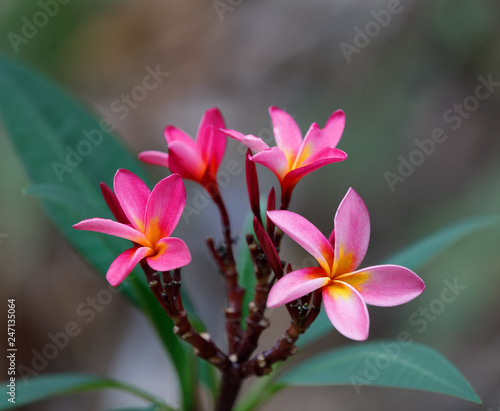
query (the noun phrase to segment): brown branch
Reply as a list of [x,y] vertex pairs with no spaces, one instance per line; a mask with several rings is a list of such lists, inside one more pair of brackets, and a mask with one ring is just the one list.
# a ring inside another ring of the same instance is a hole
[[294,345],[300,335],[305,332],[316,318],[319,313],[321,304],[321,289],[314,292],[312,300],[312,306],[305,317],[299,323],[293,322],[285,332],[282,338],[278,340],[270,350],[265,351],[260,354],[241,364],[236,370],[236,378],[243,379],[249,376],[254,375],[260,376],[268,374],[272,371],[272,365],[277,362],[284,361],[294,354],[298,351],[297,347]]
[[[215,344],[207,333],[200,334],[194,330],[187,316],[186,310],[182,309],[182,304],[180,292],[174,294],[173,292],[177,286],[168,272],[162,273],[162,277],[169,282],[164,285],[160,280],[158,273],[149,266],[145,260],[141,260],[141,266],[145,274],[150,287],[158,301],[168,316],[174,323],[174,333],[182,339],[194,347],[196,355],[206,360],[222,371],[228,369],[232,364],[227,355],[222,352]],[[180,282],[180,271],[176,270],[174,274],[176,281]]]
[[237,353],[238,362],[246,361],[257,347],[259,338],[262,333],[270,324],[269,320],[265,316],[267,299],[272,283],[270,282],[271,268],[261,249],[255,241],[252,235],[248,235],[246,239],[253,263],[256,278],[255,293],[254,299],[249,304],[249,314],[246,320],[246,329],[241,343]]
[[215,183],[213,186],[207,187],[207,190],[211,196],[219,211],[225,244],[226,252],[226,256],[228,260],[234,262],[234,256],[233,252],[230,221],[228,213],[224,202],[218,187]]
[[217,184],[206,188],[219,210],[221,221],[225,245],[223,253],[218,252],[213,244],[213,239],[209,239],[209,248],[225,278],[226,286],[226,290],[227,306],[224,311],[226,318],[226,328],[229,351],[230,354],[235,353],[241,339],[241,321],[243,298],[245,290],[238,285],[238,274],[236,270],[236,262],[234,258],[233,247],[233,241],[231,235],[231,230],[229,216]]
[[228,262],[227,258],[222,257],[215,247],[213,238],[208,238],[207,243],[208,247],[225,279],[227,300],[227,306],[224,310],[226,321],[226,330],[228,341],[229,355],[236,353],[239,344],[241,340],[241,326],[242,306],[244,294],[244,289],[238,285],[238,275],[236,269],[236,264],[233,262]]

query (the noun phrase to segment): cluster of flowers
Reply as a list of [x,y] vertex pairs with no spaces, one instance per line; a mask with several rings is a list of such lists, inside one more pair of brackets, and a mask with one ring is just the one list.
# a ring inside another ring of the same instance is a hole
[[[347,337],[356,340],[364,340],[368,337],[369,323],[367,304],[379,306],[393,306],[409,302],[424,290],[424,282],[409,269],[394,265],[381,265],[358,269],[367,251],[370,232],[370,223],[367,209],[362,199],[351,187],[335,213],[333,230],[327,239],[310,221],[288,209],[293,189],[301,178],[324,165],[345,160],[348,156],[336,147],[343,132],[346,117],[341,109],[332,114],[323,129],[313,122],[303,139],[299,128],[291,116],[277,107],[270,107],[270,113],[276,145],[270,148],[261,138],[227,129],[220,111],[214,107],[206,111],[200,123],[196,140],[174,126],[169,126],[164,130],[169,154],[156,151],[142,152],[138,158],[147,163],[167,167],[173,174],[163,179],[150,191],[141,179],[127,170],[119,169],[114,178],[114,192],[102,182],[101,187],[104,197],[116,220],[96,218],[85,220],[75,225],[75,229],[95,231],[124,238],[133,241],[133,247],[125,251],[114,260],[107,273],[107,279],[113,287],[119,285],[138,263],[146,264],[154,271],[163,272],[185,266],[192,260],[189,251],[183,240],[171,236],[182,214],[186,200],[186,193],[182,179],[192,180],[202,185],[217,203],[220,199],[216,176],[226,148],[226,135],[248,146],[247,174],[257,162],[270,169],[278,178],[281,189],[281,210],[275,210],[274,201],[269,202],[267,214],[267,229],[273,250],[269,251],[272,260],[284,232],[300,245],[316,259],[319,266],[303,268],[280,275],[270,290],[267,300],[267,307],[274,307],[290,303],[320,289],[326,313],[335,328]],[[260,221],[258,186],[248,175],[250,200],[256,219]],[[222,221],[228,223],[227,212]]]

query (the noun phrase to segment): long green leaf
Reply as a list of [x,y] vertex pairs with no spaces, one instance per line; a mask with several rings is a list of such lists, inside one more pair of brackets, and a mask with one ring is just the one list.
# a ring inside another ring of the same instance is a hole
[[239,285],[245,289],[245,292],[242,305],[242,326],[245,327],[244,319],[248,316],[248,306],[255,296],[255,291],[256,279],[252,259],[245,239],[247,234],[254,234],[253,225],[253,213],[249,212],[245,218],[244,221],[239,238],[241,239],[237,253],[237,268]]
[[302,363],[284,374],[276,381],[290,385],[352,385],[356,393],[360,394],[364,386],[376,386],[413,389],[441,393],[478,403],[482,402],[470,385],[458,370],[445,358],[432,348],[413,342],[404,342],[405,346],[395,341],[380,341],[370,343],[358,344],[320,354]]
[[[0,404],[0,410],[7,410],[30,404],[57,396],[65,395],[87,391],[109,389],[115,389],[127,392],[143,399],[155,405],[156,409],[160,411],[174,411],[161,401],[161,400],[142,390],[124,383],[114,380],[97,376],[65,373],[66,374],[50,374],[31,378],[26,384],[18,381],[15,387],[15,403],[3,400]],[[6,386],[9,382],[5,381],[1,383],[2,387]]]
[[[138,175],[151,186],[139,163],[105,127],[107,123],[97,120],[58,87],[28,69],[0,57],[0,118],[34,186],[29,191],[37,195],[50,218],[72,245],[100,275],[104,276],[110,264],[117,255],[129,247],[128,242],[114,237],[73,230],[72,225],[83,219],[94,217],[112,217],[101,197],[99,184],[102,180],[110,182],[118,168],[125,168]],[[125,296],[143,309],[155,327],[179,374],[186,409],[193,405],[192,378],[192,367],[185,367],[189,363],[188,352],[173,333],[171,324],[149,290],[143,274],[136,268],[123,284],[122,289]]]
[[458,222],[430,235],[386,259],[382,264],[394,264],[404,266],[413,270],[417,270],[429,262],[440,253],[453,244],[463,238],[480,230],[495,226],[500,224],[500,216],[482,216],[484,217],[474,218]]
[[[458,222],[428,236],[420,240],[383,261],[381,264],[394,264],[401,265],[416,271],[429,262],[439,254],[459,240],[480,230],[495,226],[500,224],[500,216],[486,216]],[[297,342],[297,346],[302,347],[322,337],[332,330],[332,326],[323,309],[322,311],[310,328]]]
[[286,387],[286,385],[282,383],[277,383],[274,381],[278,367],[275,366],[272,373],[266,376],[260,377],[257,380],[245,394],[245,395],[240,398],[235,407],[234,411],[252,411],[257,409],[269,400],[277,392]]

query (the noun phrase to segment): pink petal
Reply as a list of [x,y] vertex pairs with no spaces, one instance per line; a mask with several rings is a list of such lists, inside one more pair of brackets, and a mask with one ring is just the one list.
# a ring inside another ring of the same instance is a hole
[[340,280],[353,286],[359,293],[367,304],[378,306],[396,306],[410,301],[422,293],[425,288],[425,285],[421,278],[412,271],[404,267],[395,265],[380,265],[366,268],[355,272],[336,277],[336,280]]
[[260,138],[253,135],[245,135],[235,130],[224,129],[223,132],[246,146],[256,153],[260,152],[264,150],[269,149],[269,146]]
[[150,247],[139,247],[141,248],[134,247],[123,252],[113,261],[107,272],[106,278],[111,285],[115,287],[119,285],[130,273],[139,262],[144,258],[155,253]]
[[322,268],[326,273],[330,274],[334,256],[334,251],[332,246],[321,232],[311,223],[303,217],[295,213],[288,211],[280,211],[268,211],[267,215],[278,227],[300,245],[313,256],[314,256]]
[[333,248],[335,245],[335,230],[333,229],[328,239],[328,240],[332,246]]
[[334,149],[325,148],[308,158],[297,168],[291,171],[285,176],[284,185],[289,189],[293,188],[298,182],[302,178],[306,175],[328,164],[345,160],[348,156],[343,151],[333,148]]
[[327,164],[343,161],[347,159],[347,155],[344,151],[334,148],[323,148],[320,150],[315,152],[308,157],[299,165],[297,169],[308,167],[313,167],[308,169],[308,173],[321,167]]
[[299,151],[302,144],[302,134],[295,120],[287,113],[277,107],[271,106],[269,110],[273,126],[273,131],[277,145],[285,154],[287,158],[291,162],[290,167],[292,164]]
[[368,211],[361,197],[351,187],[340,204],[335,216],[334,222],[335,236],[335,265],[334,270],[335,276],[352,272],[360,265],[366,253],[368,247],[370,232],[370,224]]
[[180,141],[175,141],[169,144],[169,167],[172,172],[180,174],[183,178],[187,178],[199,182],[203,178],[207,165],[202,159],[197,151]]
[[138,158],[142,161],[148,164],[160,166],[169,168],[168,167],[168,154],[159,151],[155,151],[151,150],[152,151],[144,151],[140,153],[139,152]]
[[267,307],[272,308],[282,305],[295,300],[326,285],[331,281],[326,272],[319,267],[309,267],[288,273],[273,285],[269,293],[267,303]]
[[365,303],[360,295],[351,285],[335,280],[329,285],[323,288],[323,301],[326,313],[332,324],[340,333],[349,338],[355,340],[362,341],[368,339],[369,325],[369,317],[367,308]]
[[115,236],[129,240],[147,247],[152,246],[145,235],[132,227],[109,219],[93,218],[91,219],[84,220],[74,225],[73,228],[80,230],[93,231]]
[[101,181],[100,186],[102,194],[109,208],[113,214],[117,222],[124,224],[131,224],[124,212],[116,196],[110,188],[103,182]]
[[306,162],[306,160],[323,149],[332,149],[336,147],[341,137],[345,124],[345,116],[343,110],[336,110],[330,117],[324,129],[320,129],[316,123],[313,123],[306,134],[299,153],[295,161],[294,168],[296,168],[301,164],[306,165],[318,160],[315,158]]
[[205,112],[200,123],[197,135],[197,144],[200,155],[207,163],[211,163],[211,171],[215,173],[223,158],[226,146],[226,136],[220,129],[225,127],[225,123],[221,113],[217,108],[213,107]]
[[156,243],[155,248],[156,254],[147,258],[147,261],[150,267],[158,271],[166,271],[185,266],[192,260],[187,245],[181,240],[177,238],[162,238]]
[[150,191],[144,182],[137,176],[133,173],[124,169],[119,169],[115,175],[114,180],[114,190],[122,209],[133,226],[140,231],[144,233],[144,222],[146,206]]
[[328,141],[328,147],[336,147],[341,138],[345,125],[345,114],[343,110],[337,110],[331,115],[322,131],[322,136],[324,140]]
[[175,141],[179,141],[183,143],[195,151],[197,150],[197,145],[193,138],[186,133],[182,130],[174,126],[169,125],[165,128],[164,133],[165,138],[167,143],[167,146],[171,143]]
[[186,201],[186,191],[180,175],[176,174],[172,174],[159,182],[154,188],[149,198],[146,209],[146,236],[153,245],[160,239],[164,237],[169,237],[175,228],[182,214]]
[[289,169],[288,162],[285,155],[282,150],[277,147],[273,147],[255,154],[252,158],[252,160],[265,166],[271,170],[278,178],[281,183]]
[[318,123],[313,123],[308,130],[293,164],[293,168],[296,168],[310,156],[321,149],[326,147],[326,143],[322,137],[321,130],[317,124]]

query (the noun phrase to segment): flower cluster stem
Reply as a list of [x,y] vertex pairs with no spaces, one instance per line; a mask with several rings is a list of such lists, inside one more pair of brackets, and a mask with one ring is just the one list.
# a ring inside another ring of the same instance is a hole
[[229,217],[224,201],[216,184],[209,192],[220,213],[223,234],[225,246],[223,252],[217,251],[212,238],[207,239],[208,247],[215,259],[219,268],[225,279],[226,287],[227,306],[224,311],[226,319],[226,330],[229,350],[229,354],[235,354],[241,339],[241,326],[242,308],[244,293],[244,289],[238,285],[238,275],[233,250],[233,242],[231,234],[231,229]]
[[277,340],[272,348],[253,357],[249,360],[243,363],[237,368],[236,373],[237,378],[243,379],[253,375],[261,376],[270,373],[272,369],[272,365],[277,362],[284,361],[297,352],[298,348],[294,345],[297,340],[309,327],[319,314],[321,305],[321,291],[314,293],[312,299],[312,305],[307,314],[298,320],[292,320],[290,327],[286,330],[281,339]]
[[231,366],[231,362],[226,354],[221,351],[211,339],[208,333],[199,333],[193,328],[183,307],[180,289],[180,269],[175,270],[173,279],[169,272],[162,272],[162,280],[156,271],[149,267],[145,260],[141,260],[141,266],[145,274],[151,290],[167,315],[171,318],[174,324],[174,333],[182,339],[194,347],[196,355],[204,359],[222,371],[226,370]]
[[230,411],[232,410],[240,389],[243,381],[242,379],[236,377],[235,369],[230,369],[225,372],[222,375],[221,383],[218,397],[216,402],[215,411]]

